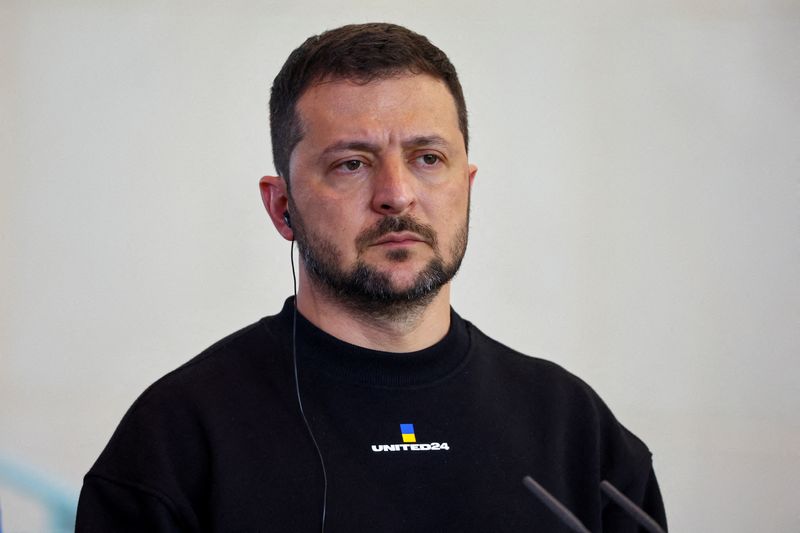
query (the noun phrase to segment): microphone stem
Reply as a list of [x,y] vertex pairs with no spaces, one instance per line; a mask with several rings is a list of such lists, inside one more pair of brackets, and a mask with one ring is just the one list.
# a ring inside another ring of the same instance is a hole
[[600,483],[600,490],[627,512],[643,527],[651,533],[665,533],[662,527],[651,517],[609,482],[605,480]]

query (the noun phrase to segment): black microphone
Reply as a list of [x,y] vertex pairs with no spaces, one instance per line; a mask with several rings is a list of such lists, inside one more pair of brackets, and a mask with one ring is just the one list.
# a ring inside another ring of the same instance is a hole
[[541,502],[560,518],[560,520],[576,533],[591,533],[581,521],[559,501],[553,496],[537,482],[529,476],[525,476],[522,481],[526,488],[539,498]]
[[616,503],[640,524],[644,528],[651,533],[666,533],[662,527],[649,515],[621,492],[613,485],[609,481],[605,480],[600,483],[600,490]]

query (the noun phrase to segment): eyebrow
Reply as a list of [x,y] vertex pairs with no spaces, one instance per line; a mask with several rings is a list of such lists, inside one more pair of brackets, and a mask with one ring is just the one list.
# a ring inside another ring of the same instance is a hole
[[378,145],[364,141],[358,141],[342,140],[334,143],[325,148],[320,155],[323,156],[333,153],[344,151],[351,151],[353,150],[374,153],[379,151]]
[[[365,141],[351,140],[343,140],[334,143],[325,148],[320,155],[323,156],[338,152],[355,150],[372,153],[377,153],[381,150],[379,145]],[[404,140],[401,144],[402,148],[406,150],[411,149],[429,146],[443,148],[448,148],[450,145],[444,138],[438,135],[420,135]]]
[[444,138],[438,135],[423,135],[414,137],[403,142],[401,144],[404,149],[425,147],[427,146],[443,148],[448,148],[450,145]]

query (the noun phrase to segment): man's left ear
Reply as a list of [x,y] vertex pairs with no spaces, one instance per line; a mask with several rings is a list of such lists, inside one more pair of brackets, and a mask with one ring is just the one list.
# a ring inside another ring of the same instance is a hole
[[473,164],[469,164],[469,184],[470,188],[471,188],[475,179],[478,170],[477,166]]
[[260,179],[259,184],[260,191],[263,203],[273,224],[284,239],[292,241],[294,237],[293,232],[284,215],[288,210],[288,194],[285,180],[279,176],[265,176]]

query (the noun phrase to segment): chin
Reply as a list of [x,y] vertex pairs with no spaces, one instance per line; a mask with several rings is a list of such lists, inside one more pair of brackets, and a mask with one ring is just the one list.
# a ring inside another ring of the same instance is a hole
[[402,292],[410,289],[416,285],[422,272],[426,269],[426,263],[418,265],[405,264],[401,266],[394,265],[386,268],[375,267],[375,270],[383,274],[389,279],[392,289],[398,292]]

